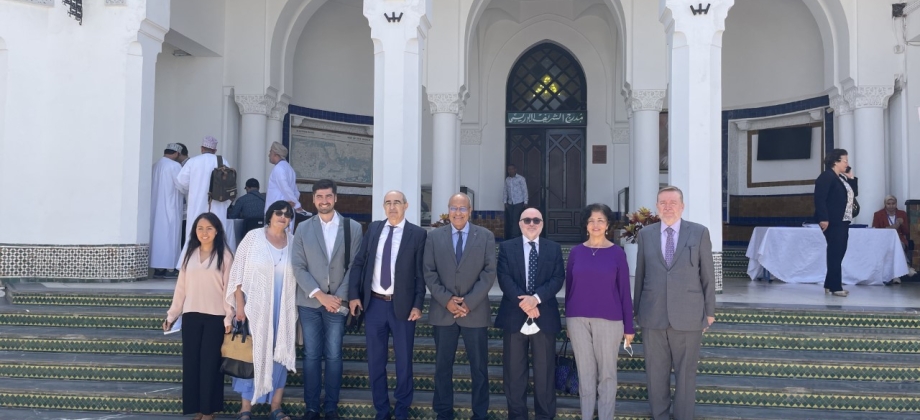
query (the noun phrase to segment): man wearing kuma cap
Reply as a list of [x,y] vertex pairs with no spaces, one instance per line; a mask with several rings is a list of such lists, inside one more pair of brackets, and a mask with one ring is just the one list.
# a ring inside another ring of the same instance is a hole
[[265,211],[273,203],[279,200],[285,201],[291,204],[296,214],[296,218],[295,223],[291,225],[292,231],[296,224],[306,219],[310,214],[303,209],[300,202],[300,193],[296,184],[296,174],[293,168],[286,159],[288,155],[288,149],[279,142],[273,142],[270,148],[268,156],[269,162],[275,166],[271,172],[268,180],[266,194],[266,204]]
[[170,143],[165,148],[163,157],[159,159],[153,167],[151,191],[150,266],[154,271],[154,278],[173,277],[177,274],[170,270],[179,256],[183,201],[182,196],[176,186],[176,179],[181,169],[181,165],[177,161],[180,155],[181,146],[175,143]]
[[[218,140],[211,136],[205,136],[201,144],[201,155],[188,159],[177,176],[176,185],[183,193],[187,193],[187,220],[185,236],[187,242],[191,234],[192,220],[196,219],[200,214],[208,212],[214,213],[220,220],[225,230],[227,226],[227,212],[232,200],[219,202],[214,200],[209,203],[209,190],[211,173],[218,165],[218,159],[216,155]],[[231,163],[224,156],[223,161],[224,166],[231,167]]]

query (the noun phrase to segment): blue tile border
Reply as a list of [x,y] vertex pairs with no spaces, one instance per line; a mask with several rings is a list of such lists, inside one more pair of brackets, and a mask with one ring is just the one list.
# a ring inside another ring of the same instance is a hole
[[[829,106],[829,96],[825,95],[817,97],[783,104],[754,108],[739,109],[722,111],[721,136],[722,162],[722,222],[728,221],[728,122],[733,119],[760,118],[791,113],[811,109]],[[825,113],[825,144],[828,151],[833,148],[834,128],[833,113]],[[734,224],[734,218],[732,218],[732,224]]]
[[285,114],[283,121],[283,129],[281,142],[285,147],[290,148],[290,143],[289,139],[290,133],[290,115],[293,114],[311,118],[354,124],[373,125],[373,116],[368,116],[327,111],[293,105],[289,105],[287,114]]

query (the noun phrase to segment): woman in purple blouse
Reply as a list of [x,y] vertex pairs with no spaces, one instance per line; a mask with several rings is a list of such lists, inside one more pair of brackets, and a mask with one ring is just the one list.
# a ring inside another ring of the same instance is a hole
[[617,386],[617,354],[621,339],[631,342],[634,336],[632,303],[630,287],[629,271],[624,250],[606,239],[606,235],[614,216],[608,205],[595,203],[587,206],[582,212],[582,223],[588,231],[588,240],[572,249],[567,262],[565,294],[565,310],[567,331],[572,343],[579,375],[579,393],[583,420],[594,418],[594,408],[597,401],[599,419],[613,419]]

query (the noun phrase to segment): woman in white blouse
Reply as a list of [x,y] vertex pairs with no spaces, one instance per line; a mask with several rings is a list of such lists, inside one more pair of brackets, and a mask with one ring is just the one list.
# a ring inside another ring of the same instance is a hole
[[291,420],[281,408],[281,404],[288,371],[295,371],[295,347],[294,340],[296,332],[295,282],[290,255],[293,237],[287,229],[294,214],[291,205],[281,199],[269,205],[265,217],[265,227],[250,231],[238,246],[236,259],[230,274],[230,279],[225,301],[235,309],[235,319],[240,322],[248,318],[253,341],[254,379],[232,378],[233,390],[241,394],[242,404],[237,420],[251,420],[252,404],[271,403],[271,420]]
[[203,213],[194,220],[186,252],[182,261],[172,303],[162,327],[167,332],[181,315],[183,374],[183,414],[196,413],[195,420],[211,420],[217,412],[223,411],[224,393],[223,374],[220,370],[222,359],[220,350],[224,335],[230,331],[232,311],[223,298],[226,293],[233,257],[226,242],[226,236],[218,217],[212,213]]

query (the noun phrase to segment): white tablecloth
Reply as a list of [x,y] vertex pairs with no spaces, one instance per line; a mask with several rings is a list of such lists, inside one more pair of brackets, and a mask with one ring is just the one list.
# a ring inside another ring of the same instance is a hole
[[[765,269],[774,277],[783,281],[793,283],[823,283],[826,275],[826,241],[821,230],[817,228],[795,227],[756,227],[752,235],[746,254],[749,259],[747,273],[753,279],[760,277]],[[843,283],[848,285],[861,284],[879,285],[888,280],[908,274],[907,262],[896,231],[892,229],[855,228],[849,230],[848,248],[842,264]]]

